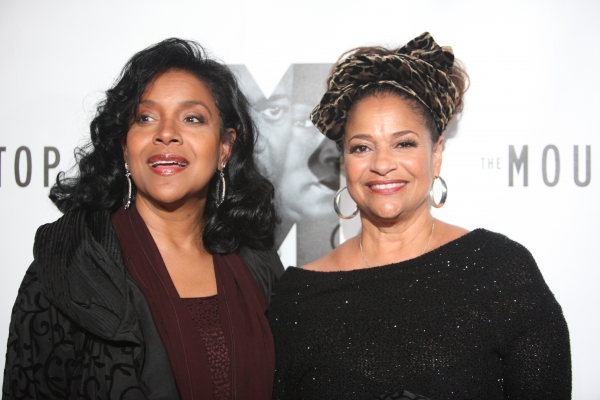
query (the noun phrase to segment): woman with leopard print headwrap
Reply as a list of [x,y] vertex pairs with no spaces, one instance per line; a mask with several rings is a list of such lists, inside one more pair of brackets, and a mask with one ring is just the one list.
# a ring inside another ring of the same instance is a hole
[[[347,186],[339,191],[333,204],[342,219],[360,214],[362,230],[325,257],[301,268],[289,268],[275,289],[269,317],[276,344],[275,399],[321,399],[416,398],[403,389],[435,399],[571,399],[571,374],[569,334],[560,306],[548,288],[531,254],[522,246],[500,234],[481,229],[470,231],[433,218],[429,208],[442,206],[446,199],[446,187],[441,175],[443,134],[451,118],[461,110],[467,75],[454,58],[451,47],[441,47],[426,32],[399,49],[359,48],[342,58],[332,70],[325,95],[310,116],[315,126],[342,149]],[[345,188],[357,206],[353,215],[343,215],[339,209],[340,194]],[[438,177],[443,189],[440,201],[434,199],[432,185]]]

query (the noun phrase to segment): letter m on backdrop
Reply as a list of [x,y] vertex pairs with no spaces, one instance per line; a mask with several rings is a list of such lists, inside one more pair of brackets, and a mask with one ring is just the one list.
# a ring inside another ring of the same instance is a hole
[[522,147],[520,155],[517,157],[515,149],[513,145],[509,145],[509,164],[508,168],[509,172],[509,185],[510,187],[514,186],[514,169],[518,175],[523,167],[523,186],[528,187],[528,148],[527,144]]

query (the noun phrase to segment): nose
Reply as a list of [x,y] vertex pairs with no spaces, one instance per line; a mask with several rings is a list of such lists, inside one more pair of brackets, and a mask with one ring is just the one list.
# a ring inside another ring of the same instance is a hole
[[319,162],[324,165],[330,165],[339,166],[339,161],[340,153],[336,146],[335,141],[324,139],[319,147],[320,151],[318,152]]
[[319,181],[321,183],[333,190],[339,189],[339,156],[340,154],[334,142],[325,138],[324,138],[317,149],[313,152],[309,158],[308,163],[309,168]]
[[168,146],[172,143],[181,144],[182,140],[182,137],[179,131],[177,123],[174,119],[170,118],[164,118],[157,126],[157,130],[154,136],[153,140],[154,144],[163,144]]
[[379,175],[384,176],[390,172],[396,170],[398,165],[397,161],[392,153],[391,149],[378,149],[373,152],[373,157],[371,165],[371,170]]

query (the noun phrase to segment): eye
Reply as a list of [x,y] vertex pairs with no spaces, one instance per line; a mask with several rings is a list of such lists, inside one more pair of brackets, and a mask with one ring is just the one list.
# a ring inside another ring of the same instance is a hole
[[292,107],[290,98],[288,96],[280,95],[276,95],[271,98],[258,101],[258,102],[253,105],[254,110],[256,111],[260,120],[272,124],[280,124],[284,119],[288,122],[291,119],[289,115],[291,107]]
[[282,117],[285,110],[281,107],[275,106],[271,107],[268,107],[260,111],[260,114],[265,117],[268,121],[273,122],[279,121]]
[[410,140],[406,140],[399,142],[397,145],[397,147],[402,148],[410,148],[418,146],[416,145],[418,144],[414,141]]
[[358,153],[364,153],[368,151],[369,150],[368,146],[364,145],[360,145],[351,146],[349,149],[349,153],[351,154]]
[[145,114],[141,114],[136,117],[136,122],[144,123],[153,121],[154,119],[151,117]]
[[184,119],[185,122],[198,124],[202,124],[206,123],[206,119],[204,116],[200,115],[190,115]]
[[310,128],[313,126],[312,123],[309,119],[298,119],[293,121],[293,126],[301,128]]

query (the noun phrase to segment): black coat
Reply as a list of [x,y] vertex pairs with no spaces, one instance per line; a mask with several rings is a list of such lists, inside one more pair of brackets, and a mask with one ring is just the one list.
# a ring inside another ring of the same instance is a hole
[[[178,399],[179,395],[165,349],[158,334],[144,296],[125,268],[119,243],[108,212],[88,212],[82,210],[67,213],[56,222],[42,226],[37,231],[34,248],[34,259],[25,276],[12,312],[7,349],[2,399]],[[275,252],[260,252],[242,249],[241,254],[269,301],[273,283],[284,271]]]

